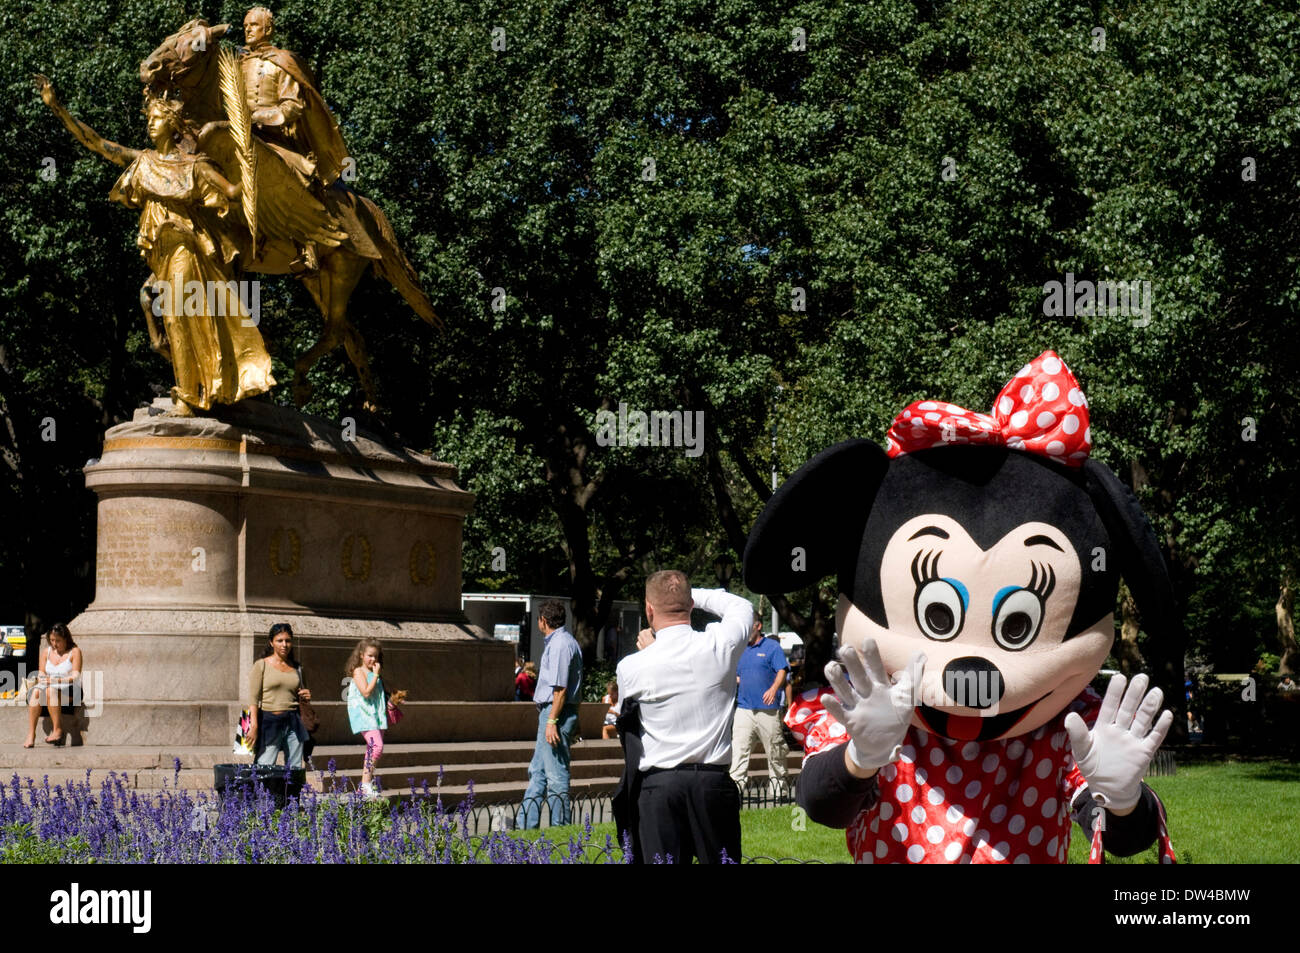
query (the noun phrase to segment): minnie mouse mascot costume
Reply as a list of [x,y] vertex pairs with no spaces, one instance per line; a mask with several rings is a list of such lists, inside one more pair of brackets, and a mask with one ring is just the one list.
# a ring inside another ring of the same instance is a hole
[[1064,362],[1050,350],[1020,370],[999,396],[989,416],[937,401],[914,402],[894,420],[884,449],[867,440],[849,440],[818,454],[774,494],[752,530],[743,561],[748,588],[768,594],[799,589],[827,574],[838,574],[840,655],[825,670],[834,694],[805,693],[790,710],[786,723],[806,747],[797,800],[815,822],[846,829],[849,851],[857,862],[1064,863],[1073,819],[1092,835],[1091,862],[1102,862],[1103,849],[1129,856],[1159,842],[1162,861],[1173,862],[1162,803],[1141,778],[1173,721],[1145,675],[1112,677],[1104,699],[1089,687],[1114,640],[1113,614],[1120,576],[1126,580],[1150,633],[1175,625],[1172,588],[1156,539],[1135,498],[1108,468],[1092,459],[1086,399]]

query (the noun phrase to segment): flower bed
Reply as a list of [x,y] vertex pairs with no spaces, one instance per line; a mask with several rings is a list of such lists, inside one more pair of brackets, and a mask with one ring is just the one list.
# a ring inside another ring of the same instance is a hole
[[413,788],[409,799],[368,801],[356,791],[346,795],[321,795],[310,788],[281,808],[262,786],[221,797],[212,791],[189,792],[172,786],[151,793],[129,788],[124,777],[112,773],[95,791],[88,780],[55,786],[14,776],[8,785],[0,785],[0,863],[309,863],[492,863],[496,864],[623,863],[626,853],[609,834],[597,843],[588,820],[581,832],[560,845],[543,836],[531,841],[504,831],[471,836],[468,821],[473,794],[454,811],[446,811],[436,791]]

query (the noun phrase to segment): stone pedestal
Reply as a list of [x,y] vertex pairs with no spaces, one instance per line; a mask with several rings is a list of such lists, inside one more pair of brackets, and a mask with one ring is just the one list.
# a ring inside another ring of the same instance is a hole
[[[462,524],[474,498],[457,486],[455,468],[415,452],[392,449],[371,434],[260,401],[246,401],[213,417],[174,417],[166,399],[107,432],[102,456],[85,467],[87,486],[99,495],[95,601],[69,625],[84,654],[89,711],[86,744],[206,745],[231,743],[238,711],[247,703],[247,675],[274,622],[290,622],[309,686],[319,701],[338,701],[344,663],[358,639],[371,635],[384,641],[386,683],[409,692],[412,701],[493,701],[511,698],[512,647],[469,625],[460,609]],[[323,744],[353,741],[351,734],[332,717],[315,739]]]

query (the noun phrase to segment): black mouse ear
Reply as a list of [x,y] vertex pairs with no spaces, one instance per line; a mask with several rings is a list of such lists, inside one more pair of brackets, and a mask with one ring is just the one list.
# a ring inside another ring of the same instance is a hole
[[752,528],[743,556],[743,575],[746,586],[753,592],[768,594],[790,592],[803,588],[828,575],[850,569],[856,560],[866,522],[890,459],[879,446],[865,439],[854,439],[831,447],[810,460],[775,492]]
[[1087,491],[1097,508],[1111,540],[1113,552],[1106,554],[1106,558],[1115,562],[1142,615],[1143,629],[1162,638],[1177,629],[1178,619],[1171,576],[1153,529],[1132,491],[1105,464],[1089,459],[1082,468],[1087,483]]

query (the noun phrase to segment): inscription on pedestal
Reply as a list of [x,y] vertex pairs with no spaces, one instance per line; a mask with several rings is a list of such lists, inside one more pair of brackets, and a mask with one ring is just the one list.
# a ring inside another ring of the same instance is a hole
[[229,529],[220,521],[176,518],[174,506],[136,499],[128,509],[101,507],[98,524],[96,579],[98,586],[117,588],[170,589],[182,587],[187,574],[193,571],[194,547],[201,546],[206,553]]

